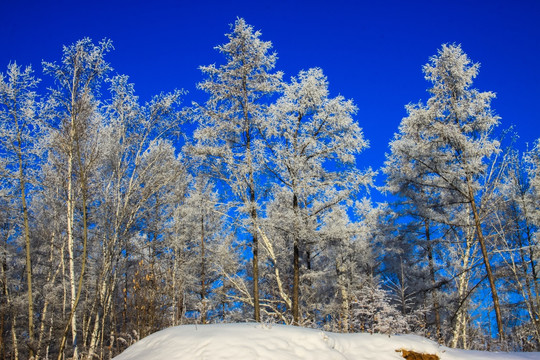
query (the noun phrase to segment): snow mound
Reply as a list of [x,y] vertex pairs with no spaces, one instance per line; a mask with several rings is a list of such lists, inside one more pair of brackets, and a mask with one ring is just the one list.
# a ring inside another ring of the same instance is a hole
[[376,359],[380,360],[403,359],[399,350],[403,349],[423,353],[435,354],[442,360],[473,359],[477,360],[490,359],[511,360],[540,359],[540,353],[498,353],[458,350],[441,346],[436,343],[421,337],[413,335],[390,336],[378,334],[340,334],[311,329],[282,325],[254,324],[185,325],[169,328],[155,333],[141,340],[124,351],[114,360],[148,360],[153,359],[168,360],[179,359],[186,360],[205,359],[242,360],[265,359],[296,360],[300,359],[313,360],[334,360],[342,359],[367,360]]

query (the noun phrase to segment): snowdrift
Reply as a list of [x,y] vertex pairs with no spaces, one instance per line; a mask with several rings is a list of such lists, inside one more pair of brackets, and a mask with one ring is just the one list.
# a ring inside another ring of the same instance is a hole
[[335,359],[366,360],[389,360],[403,359],[400,349],[436,355],[442,360],[473,359],[477,360],[490,359],[511,360],[540,359],[540,353],[499,353],[458,350],[440,346],[436,343],[416,335],[400,335],[396,336],[361,334],[340,334],[291,326],[247,323],[249,324],[185,325],[169,328],[155,333],[139,341],[113,359],[118,360],[147,360],[154,359],[165,360],[180,359],[184,360],[209,359],[252,360],[256,359],[303,360],[331,360]]

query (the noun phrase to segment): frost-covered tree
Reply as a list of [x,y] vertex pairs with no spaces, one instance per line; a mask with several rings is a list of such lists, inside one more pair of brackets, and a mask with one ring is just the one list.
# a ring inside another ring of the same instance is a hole
[[[130,83],[128,77],[123,75],[114,77],[108,80],[111,97],[102,107],[104,116],[99,145],[103,153],[100,159],[98,172],[101,200],[96,211],[99,215],[97,222],[104,239],[96,250],[98,255],[94,257],[98,271],[97,276],[96,302],[103,311],[90,314],[90,318],[94,321],[88,351],[92,354],[95,349],[100,347],[103,332],[108,330],[100,325],[105,318],[114,316],[115,311],[121,313],[121,329],[124,334],[127,326],[129,266],[137,267],[129,258],[133,255],[135,247],[144,246],[133,242],[142,238],[134,234],[147,233],[146,239],[153,239],[153,234],[161,233],[163,229],[155,229],[168,221],[173,206],[184,193],[188,181],[182,155],[175,155],[176,151],[171,141],[179,134],[182,117],[179,107],[182,91],[175,91],[154,96],[149,102],[142,105],[135,93],[134,85]],[[118,310],[113,309],[112,296],[116,291],[120,288],[123,300]]]
[[[525,161],[527,165],[527,171],[530,190],[524,196],[522,205],[525,215],[525,219],[531,223],[530,230],[526,229],[527,237],[529,240],[529,249],[530,269],[532,277],[531,281],[536,293],[536,320],[540,318],[540,281],[538,273],[538,261],[540,249],[540,195],[540,138],[535,143],[533,149],[527,152],[525,157]],[[537,327],[540,325],[537,320]]]
[[224,285],[223,273],[232,276],[223,260],[230,255],[234,255],[231,250],[220,248],[226,238],[226,230],[223,219],[225,214],[224,203],[220,201],[218,195],[209,179],[199,175],[192,183],[183,202],[175,209],[174,218],[170,225],[170,240],[174,255],[175,283],[177,283],[174,292],[178,293],[179,299],[175,300],[176,308],[182,309],[174,315],[178,322],[183,316],[189,318],[195,316],[201,323],[205,324],[223,314],[219,309],[227,299],[219,296]]
[[35,91],[39,80],[34,77],[31,67],[22,68],[15,63],[11,63],[6,74],[0,73],[0,152],[1,160],[6,166],[2,175],[6,175],[10,179],[6,182],[13,184],[11,194],[21,202],[16,204],[21,211],[22,221],[17,221],[21,226],[18,231],[24,239],[26,267],[28,330],[28,341],[29,357],[33,357],[35,352],[34,335],[34,318],[32,284],[32,259],[30,237],[28,194],[29,188],[35,175],[31,171],[38,168],[40,149],[38,143],[40,129],[37,115],[38,105],[36,99],[37,95]]
[[540,210],[538,206],[540,202],[540,139],[538,139],[531,150],[526,153],[525,157],[526,169],[530,185],[530,192],[527,197],[527,208],[531,218],[535,225],[537,230],[535,234],[537,241],[540,241]]
[[231,191],[235,199],[241,204],[240,211],[249,217],[247,227],[252,236],[253,272],[253,297],[254,317],[256,321],[260,321],[258,254],[258,240],[255,224],[257,224],[258,178],[260,163],[256,158],[257,127],[264,121],[265,97],[279,89],[282,73],[273,71],[277,57],[275,53],[270,53],[271,43],[260,40],[261,33],[255,30],[242,19],[237,19],[231,33],[227,34],[229,41],[215,48],[224,55],[226,63],[220,66],[212,65],[199,67],[206,76],[206,80],[198,84],[198,88],[209,94],[209,98],[205,105],[196,107],[198,127],[194,134],[195,144],[193,152],[206,158],[210,175],[222,181]]
[[368,279],[363,284],[363,286],[354,293],[351,303],[353,318],[352,326],[357,331],[373,333],[382,333],[386,334],[407,333],[413,322],[413,318],[405,315],[400,311],[398,307],[392,304],[390,294],[379,286],[374,279]]
[[[332,291],[328,292],[334,296],[328,298],[332,310],[329,314],[334,320],[334,327],[338,330],[344,332],[353,331],[355,316],[352,310],[355,295],[373,275],[374,259],[371,246],[376,232],[375,226],[377,217],[376,212],[368,200],[364,199],[356,205],[357,215],[356,222],[351,221],[347,213],[348,208],[343,205],[334,207],[323,216],[320,232],[321,243],[315,248],[317,252],[324,252],[327,259],[326,264],[327,268],[322,268],[323,276],[329,277]],[[316,288],[320,285],[313,280],[312,286]],[[320,262],[314,264],[320,266],[324,264]],[[310,291],[303,287],[303,292]]]
[[[513,306],[512,313],[508,315],[519,321],[508,319],[509,324],[516,321],[515,328],[527,329],[532,336],[528,336],[523,346],[532,350],[540,348],[540,298],[537,272],[538,242],[535,233],[538,229],[538,224],[535,218],[537,216],[539,199],[535,193],[534,184],[538,161],[537,149],[533,148],[522,156],[514,149],[507,150],[499,166],[502,180],[497,186],[497,191],[489,203],[490,210],[486,216],[486,220],[492,233],[496,246],[495,251],[502,266],[505,270],[502,274],[505,285],[502,291],[507,296],[512,298]],[[519,338],[522,333],[511,331],[509,342],[516,341],[516,334]]]
[[[379,243],[381,259],[384,263],[384,278],[391,285],[400,304],[402,313],[426,311],[423,332],[439,342],[444,342],[446,335],[449,331],[443,328],[445,322],[451,315],[453,308],[448,306],[442,306],[443,303],[459,304],[455,298],[456,290],[452,281],[452,275],[459,276],[461,270],[468,269],[470,264],[465,264],[462,268],[463,250],[461,241],[457,241],[464,233],[459,226],[450,226],[427,217],[423,207],[431,200],[426,197],[424,203],[418,206],[409,198],[399,198],[387,208],[389,219],[388,224],[381,223],[379,231],[384,232],[383,241]],[[459,208],[446,206],[445,210],[454,217],[454,222],[458,223],[457,218],[462,219],[459,214]]]
[[329,97],[328,82],[321,69],[316,68],[300,72],[297,78],[293,77],[289,83],[283,85],[283,95],[269,108],[268,123],[259,124],[259,129],[264,138],[265,150],[265,167],[283,190],[288,193],[287,214],[280,214],[289,220],[289,224],[285,225],[286,236],[292,245],[293,251],[292,263],[293,267],[292,311],[294,324],[299,324],[300,253],[307,251],[306,244],[318,223],[316,219],[321,217],[333,207],[350,199],[361,187],[369,184],[373,175],[371,169],[364,172],[357,170],[354,157],[369,145],[354,118],[356,108],[353,102],[341,96]]
[[[480,213],[482,205],[479,201],[483,189],[480,179],[487,167],[486,160],[499,151],[499,143],[491,138],[491,132],[500,120],[492,111],[490,104],[495,95],[491,92],[481,92],[471,87],[473,79],[477,76],[479,65],[472,62],[458,45],[443,45],[436,56],[433,56],[423,69],[425,76],[434,86],[429,90],[432,96],[425,104],[407,105],[408,116],[402,120],[399,131],[390,145],[391,150],[385,165],[385,172],[388,176],[387,187],[394,194],[413,199],[415,205],[426,207],[428,215],[447,223],[451,222],[452,212],[445,211],[451,205],[465,203],[469,207],[491,290],[499,335],[503,337],[503,326],[497,289],[492,271]],[[441,219],[441,214],[448,214],[446,219]],[[427,193],[429,197],[418,196]]]
[[[77,318],[76,310],[81,294],[86,263],[88,239],[88,213],[90,177],[95,166],[99,148],[96,144],[99,119],[97,109],[99,88],[104,76],[111,68],[103,57],[112,49],[111,40],[104,40],[96,45],[88,37],[68,46],[64,46],[61,64],[43,62],[44,72],[54,78],[55,88],[51,89],[50,100],[56,106],[55,115],[50,128],[50,146],[55,148],[50,153],[50,161],[55,162],[59,172],[63,172],[65,177],[66,231],[66,236],[69,264],[69,273],[71,297],[70,303],[71,307],[68,323],[60,345],[59,360],[62,356],[68,332],[70,328],[73,342],[73,358],[78,359]],[[77,280],[75,272],[75,207],[80,200],[82,212],[82,240],[83,250],[80,273]]]
[[65,254],[66,244],[62,236],[65,232],[65,204],[58,196],[64,180],[63,176],[53,169],[47,163],[40,168],[40,186],[37,192],[33,195],[32,204],[32,211],[34,223],[32,234],[34,239],[33,276],[38,289],[40,289],[36,312],[39,312],[39,324],[36,328],[36,352],[35,356],[37,359],[49,357],[56,355],[57,342],[52,339],[60,340],[62,336],[59,329],[65,325],[66,312],[69,308],[68,278],[65,272],[67,260]]

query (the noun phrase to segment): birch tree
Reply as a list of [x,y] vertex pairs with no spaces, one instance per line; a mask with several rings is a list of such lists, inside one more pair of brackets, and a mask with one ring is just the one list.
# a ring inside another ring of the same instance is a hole
[[32,286],[32,256],[30,238],[28,191],[36,172],[31,169],[38,169],[39,160],[39,135],[40,129],[37,115],[38,105],[36,100],[37,96],[35,89],[39,81],[34,76],[31,67],[22,68],[15,63],[9,64],[7,74],[0,73],[0,139],[2,159],[7,164],[7,169],[11,174],[12,179],[16,185],[21,208],[22,222],[21,234],[24,239],[26,266],[28,335],[29,358],[35,355],[34,331],[34,306]]
[[[186,182],[182,156],[176,157],[174,148],[168,139],[179,135],[182,117],[179,107],[182,91],[176,91],[155,96],[145,105],[140,104],[134,88],[127,76],[120,75],[107,80],[112,98],[103,105],[104,121],[102,126],[99,145],[103,153],[99,164],[98,175],[101,180],[99,184],[99,191],[102,197],[98,211],[100,218],[97,222],[103,237],[96,259],[98,271],[96,298],[97,308],[104,311],[90,314],[94,322],[93,329],[90,336],[89,353],[93,353],[99,346],[104,330],[103,323],[112,310],[112,299],[121,276],[122,256],[129,257],[132,249],[127,245],[137,231],[146,231],[140,224],[142,219],[152,210],[151,201],[155,196],[178,186],[178,191],[182,192],[182,183]],[[164,196],[161,204],[171,206]],[[127,289],[123,285],[122,290],[123,296],[127,296]],[[126,253],[122,254],[117,249],[121,249]],[[123,315],[128,309],[122,309]]]
[[255,321],[260,321],[259,288],[258,290],[259,275],[258,264],[259,260],[258,243],[258,236],[255,229],[258,215],[257,205],[259,185],[257,178],[261,162],[256,158],[255,149],[258,138],[256,125],[262,126],[265,97],[279,89],[282,73],[273,71],[277,57],[275,53],[270,53],[271,43],[260,40],[261,33],[255,30],[242,19],[237,19],[230,32],[227,36],[229,43],[215,47],[225,57],[226,63],[220,66],[212,65],[199,67],[206,76],[206,80],[198,84],[198,88],[209,94],[209,98],[205,105],[200,106],[196,103],[198,127],[194,134],[195,144],[194,153],[205,157],[208,161],[210,174],[227,185],[236,200],[242,205],[239,209],[241,213],[246,214],[249,218],[248,228],[251,235],[253,286],[252,292]]
[[[76,360],[79,355],[78,350],[77,333],[78,329],[76,309],[81,293],[86,262],[88,239],[88,230],[87,213],[90,170],[95,164],[98,147],[94,144],[90,144],[97,139],[92,136],[96,129],[98,115],[96,111],[100,83],[107,72],[111,69],[109,65],[104,59],[105,54],[111,50],[112,44],[110,40],[104,40],[96,46],[88,37],[69,46],[64,46],[61,64],[47,62],[43,62],[44,72],[52,76],[55,82],[56,87],[51,90],[51,99],[58,105],[56,122],[51,128],[59,161],[58,165],[65,171],[66,183],[65,193],[66,215],[66,235],[69,265],[69,273],[71,297],[71,309],[64,336],[62,337],[59,354],[59,360],[63,353],[68,332],[70,327],[73,346],[73,356]],[[82,244],[83,250],[80,273],[77,280],[75,272],[75,236],[74,231],[75,209],[79,199],[82,210]],[[77,200],[77,193],[81,196]]]
[[[14,359],[18,360],[22,349],[19,339],[21,314],[25,314],[28,309],[24,309],[25,300],[23,299],[24,293],[19,293],[18,289],[24,288],[24,263],[19,255],[17,249],[25,246],[19,242],[20,237],[14,237],[17,232],[15,229],[16,223],[12,220],[15,218],[14,207],[9,197],[10,190],[8,186],[4,186],[0,190],[0,219],[1,252],[1,266],[0,270],[1,294],[0,302],[1,306],[2,336],[2,353],[5,357],[10,356]],[[2,185],[6,184],[7,172],[3,163],[0,166],[0,172],[3,176],[0,179]]]

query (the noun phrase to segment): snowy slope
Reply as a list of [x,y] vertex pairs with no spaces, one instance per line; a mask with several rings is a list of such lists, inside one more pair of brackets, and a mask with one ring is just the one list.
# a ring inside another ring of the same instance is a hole
[[322,360],[343,359],[358,360],[379,359],[377,360],[404,359],[396,350],[403,349],[438,355],[441,360],[474,359],[482,360],[486,359],[513,360],[540,359],[540,353],[494,353],[449,349],[419,336],[409,335],[392,336],[361,334],[339,334],[310,329],[281,325],[255,324],[218,324],[216,325],[186,325],[169,328],[150,335],[125,350],[115,360],[183,359],[181,360],[209,359],[251,360],[258,359],[287,360],[291,359]]

